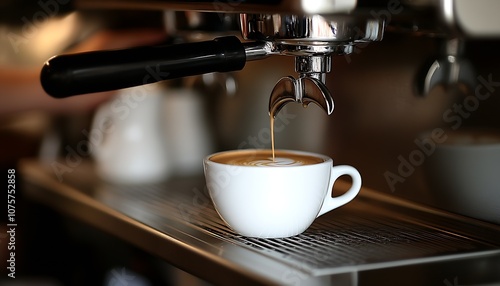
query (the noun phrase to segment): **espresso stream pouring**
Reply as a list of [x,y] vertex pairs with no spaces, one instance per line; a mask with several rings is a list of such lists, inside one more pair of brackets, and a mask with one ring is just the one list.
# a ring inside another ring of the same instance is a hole
[[275,154],[274,119],[279,112],[287,103],[292,102],[301,103],[305,107],[312,102],[320,106],[329,115],[333,112],[334,106],[334,101],[329,91],[322,81],[314,77],[299,77],[298,79],[288,76],[280,79],[272,90],[269,102],[270,128],[271,130],[272,157],[273,161],[275,160]]

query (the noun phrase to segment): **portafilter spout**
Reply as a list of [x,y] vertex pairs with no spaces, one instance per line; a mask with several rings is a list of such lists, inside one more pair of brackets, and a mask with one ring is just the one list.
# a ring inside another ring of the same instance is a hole
[[319,106],[329,115],[333,112],[334,106],[334,101],[328,89],[325,84],[326,76],[326,72],[330,72],[331,62],[331,56],[302,56],[296,58],[296,71],[300,73],[298,80],[290,76],[281,78],[277,83],[271,93],[269,104],[269,111],[271,116],[276,116],[283,106],[290,102],[298,102],[305,106],[309,105],[312,102]]

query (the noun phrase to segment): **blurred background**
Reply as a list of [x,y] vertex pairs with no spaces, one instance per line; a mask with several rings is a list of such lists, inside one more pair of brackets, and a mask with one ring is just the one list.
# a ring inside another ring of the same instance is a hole
[[[156,145],[145,145],[156,151],[153,155],[138,153],[138,157],[153,156],[159,161],[155,168],[159,173],[152,179],[201,174],[203,157],[216,151],[243,148],[270,148],[268,102],[270,93],[276,82],[285,75],[295,74],[293,57],[270,57],[264,60],[249,62],[242,71],[225,74],[212,74],[165,82],[145,91],[152,99],[141,96],[139,102],[125,101],[134,89],[59,100],[50,99],[40,88],[36,75],[45,61],[53,55],[68,52],[122,48],[143,45],[210,39],[233,26],[234,22],[217,14],[208,16],[215,25],[197,33],[195,29],[203,25],[194,25],[188,36],[174,29],[165,16],[170,12],[156,11],[98,10],[75,11],[70,3],[0,0],[0,64],[5,88],[0,87],[1,108],[0,121],[0,156],[2,172],[15,167],[24,158],[35,158],[51,164],[75,151],[81,142],[89,139],[89,132],[96,129],[96,114],[114,106],[127,107],[134,116],[124,128],[117,124],[114,134],[132,132],[132,124],[145,132],[145,142],[161,142]],[[298,104],[288,104],[276,119],[276,147],[283,149],[294,149],[322,153],[334,158],[335,163],[355,166],[360,172],[367,188],[432,205],[432,194],[424,178],[421,166],[417,166],[407,174],[400,175],[401,158],[408,160],[411,152],[419,148],[415,142],[421,134],[438,128],[449,129],[460,121],[460,127],[500,129],[500,84],[490,86],[491,96],[460,114],[458,105],[465,106],[467,97],[473,96],[481,82],[467,88],[461,85],[437,86],[424,95],[420,91],[422,73],[435,58],[442,57],[443,39],[388,30],[382,42],[373,42],[357,48],[351,55],[333,57],[332,71],[327,75],[327,84],[334,97],[335,109],[330,117],[316,106],[305,108]],[[182,285],[203,283],[151,256],[106,234],[66,218],[41,205],[21,199],[18,203],[20,225],[19,232],[19,275],[24,279],[22,285]],[[492,82],[500,82],[500,40],[466,40],[462,57],[472,62],[474,78],[482,77]],[[117,143],[110,152],[116,158],[134,160],[133,151]],[[134,274],[136,284],[113,284],[113,277],[126,277]],[[99,163],[112,169],[123,162],[104,159]],[[113,179],[128,177],[127,173],[106,173],[105,166],[102,171]],[[84,150],[83,161],[96,161],[89,150]],[[203,17],[184,16],[189,20],[197,19],[203,23]],[[398,181],[388,180],[390,174],[398,175]],[[12,79],[19,74],[19,83]]]

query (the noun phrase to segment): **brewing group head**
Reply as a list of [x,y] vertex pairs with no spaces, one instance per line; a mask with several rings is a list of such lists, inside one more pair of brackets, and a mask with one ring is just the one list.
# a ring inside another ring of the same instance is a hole
[[326,86],[326,75],[331,71],[332,63],[332,56],[348,54],[353,52],[355,45],[372,41],[377,41],[382,39],[384,28],[384,19],[357,15],[303,15],[263,14],[240,14],[240,21],[242,34],[244,39],[267,43],[265,46],[267,54],[285,55],[295,57],[295,70],[298,74],[297,78],[290,76],[283,77],[277,82],[271,94],[269,104],[269,111],[274,117],[284,105],[290,102],[295,102],[306,105],[312,102],[321,107],[328,114],[332,114],[334,107],[333,97]]

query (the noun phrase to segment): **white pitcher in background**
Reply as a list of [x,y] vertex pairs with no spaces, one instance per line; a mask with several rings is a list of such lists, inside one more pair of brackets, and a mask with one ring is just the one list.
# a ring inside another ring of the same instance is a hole
[[166,88],[159,84],[152,84],[143,86],[122,90],[114,99],[99,108],[94,118],[90,138],[102,138],[93,143],[92,153],[97,165],[97,172],[104,180],[116,183],[155,183],[164,181],[172,175],[186,175],[201,174],[203,170],[201,162],[205,156],[213,152],[213,146],[206,120],[201,94],[192,89],[184,88]]

